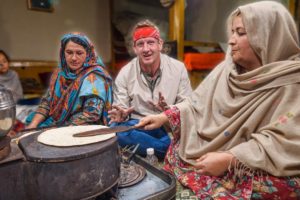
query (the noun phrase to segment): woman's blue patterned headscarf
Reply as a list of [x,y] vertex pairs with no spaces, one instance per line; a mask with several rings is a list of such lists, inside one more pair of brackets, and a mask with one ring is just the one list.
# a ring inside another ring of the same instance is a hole
[[[100,66],[104,67],[102,60],[98,57],[96,53],[93,45],[88,38],[88,37],[83,34],[79,33],[68,33],[63,36],[61,40],[60,58],[59,69],[60,67],[62,72],[61,75],[63,76],[67,79],[75,79],[82,69],[85,68],[92,66],[100,65]],[[71,71],[67,65],[64,52],[66,46],[69,41],[71,41],[82,46],[86,51],[87,52],[87,56],[82,68],[79,69],[74,72]]]

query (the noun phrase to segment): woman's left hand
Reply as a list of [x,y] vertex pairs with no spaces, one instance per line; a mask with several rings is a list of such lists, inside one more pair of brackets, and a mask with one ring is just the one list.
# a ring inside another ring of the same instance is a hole
[[199,173],[204,175],[217,176],[223,175],[226,170],[228,170],[229,166],[229,165],[233,165],[234,161],[235,163],[235,158],[231,153],[227,152],[211,152],[202,156],[198,159],[196,161],[195,167],[197,168]]

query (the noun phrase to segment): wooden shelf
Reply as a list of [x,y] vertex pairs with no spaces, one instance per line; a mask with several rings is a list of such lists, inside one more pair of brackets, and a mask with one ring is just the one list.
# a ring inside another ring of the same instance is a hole
[[53,70],[57,68],[58,64],[56,61],[47,61],[25,60],[14,60],[10,62],[10,65],[11,69],[17,72],[19,76],[23,89],[24,94],[34,94],[43,95],[47,89],[48,87],[50,77],[53,71]]

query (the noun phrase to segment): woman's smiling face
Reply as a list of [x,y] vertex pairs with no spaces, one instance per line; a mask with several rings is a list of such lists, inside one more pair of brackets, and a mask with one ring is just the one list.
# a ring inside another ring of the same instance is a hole
[[258,56],[256,55],[249,42],[246,30],[243,23],[242,18],[239,14],[238,16],[234,17],[233,20],[232,24],[231,35],[228,42],[231,47],[231,55],[234,63],[236,63],[247,71],[250,71],[257,68],[261,66],[261,62]]

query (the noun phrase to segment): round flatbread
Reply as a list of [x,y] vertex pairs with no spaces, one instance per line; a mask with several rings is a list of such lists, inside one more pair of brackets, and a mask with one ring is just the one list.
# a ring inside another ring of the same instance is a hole
[[10,129],[12,127],[13,123],[12,118],[7,118],[7,117],[4,119],[0,119],[0,129],[5,130],[5,131]]
[[98,125],[87,125],[83,126],[76,126],[64,127],[48,130],[40,134],[37,139],[37,141],[46,145],[62,147],[75,146],[85,145],[107,140],[113,137],[115,137],[116,133],[109,134],[92,136],[84,137],[73,137],[74,134],[97,129],[103,128],[107,128],[106,126]]

